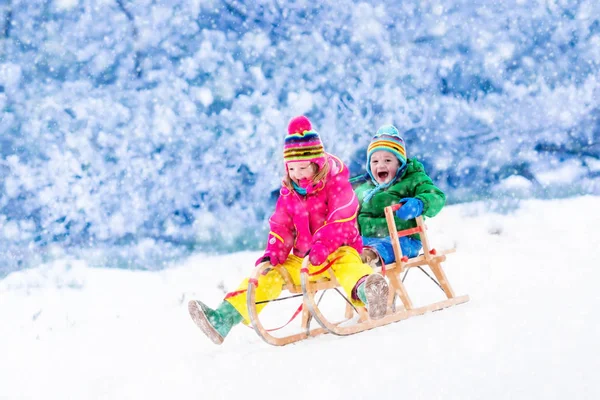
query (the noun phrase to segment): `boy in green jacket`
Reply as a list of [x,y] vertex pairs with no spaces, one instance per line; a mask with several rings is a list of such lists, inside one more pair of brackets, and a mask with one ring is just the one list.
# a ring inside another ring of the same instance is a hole
[[[398,230],[410,229],[416,226],[415,218],[421,215],[432,217],[439,213],[445,204],[446,198],[444,193],[435,185],[426,173],[422,164],[417,159],[407,159],[405,145],[397,129],[392,125],[383,125],[375,134],[367,150],[366,181],[355,189],[360,203],[358,222],[364,245],[363,262],[373,264],[378,261],[387,264],[395,261],[384,211],[384,207],[399,203],[403,205],[396,211],[395,220]],[[416,257],[422,247],[419,234],[399,238],[403,256]]]

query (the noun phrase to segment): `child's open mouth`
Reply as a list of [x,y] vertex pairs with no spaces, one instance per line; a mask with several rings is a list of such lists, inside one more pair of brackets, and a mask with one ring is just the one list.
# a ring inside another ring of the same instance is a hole
[[387,171],[381,171],[377,173],[377,176],[380,180],[385,181],[387,178],[389,174]]

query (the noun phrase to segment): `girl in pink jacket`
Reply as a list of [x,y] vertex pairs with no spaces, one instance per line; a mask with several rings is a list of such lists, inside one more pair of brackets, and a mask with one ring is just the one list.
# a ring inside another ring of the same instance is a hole
[[[338,281],[351,301],[357,305],[367,305],[371,320],[382,318],[386,313],[388,287],[384,278],[361,261],[362,241],[358,231],[356,219],[359,206],[358,200],[349,182],[349,172],[346,166],[336,157],[325,152],[318,133],[314,131],[308,118],[301,116],[290,120],[284,146],[284,157],[286,172],[274,213],[269,220],[270,229],[265,252],[257,261],[256,265],[266,261],[275,266],[280,265],[288,271],[295,285],[300,285],[300,270],[303,258],[308,255],[310,263],[310,272],[322,270],[325,263],[330,264]],[[214,310],[197,300],[190,301],[188,307],[192,319],[214,343],[221,344],[232,327],[240,322],[250,323],[246,304],[246,290],[249,282],[246,278],[236,290],[228,294],[219,306]],[[259,312],[269,300],[278,298],[285,283],[281,275],[274,269],[260,277],[256,289],[256,302],[260,303]],[[310,279],[320,279],[326,271],[316,275]]]

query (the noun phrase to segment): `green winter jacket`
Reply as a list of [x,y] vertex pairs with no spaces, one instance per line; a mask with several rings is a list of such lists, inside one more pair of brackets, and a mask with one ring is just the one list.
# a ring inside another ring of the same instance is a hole
[[[375,194],[367,204],[363,200],[368,191],[376,187],[370,180],[362,184],[355,189],[360,205],[358,216],[358,222],[361,235],[367,237],[385,237],[389,236],[384,210],[386,206],[397,204],[402,198],[413,197],[420,199],[424,204],[422,216],[432,217],[439,213],[445,204],[446,196],[432,181],[426,173],[422,164],[417,159],[407,159],[407,166],[404,172],[393,185]],[[397,229],[402,230],[416,227],[415,219],[405,221],[395,217]],[[420,241],[419,235],[415,234],[410,236]]]

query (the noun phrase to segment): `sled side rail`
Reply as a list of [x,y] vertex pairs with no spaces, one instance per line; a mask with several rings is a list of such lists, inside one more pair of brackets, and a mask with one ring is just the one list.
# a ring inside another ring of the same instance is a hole
[[[395,257],[395,262],[386,267],[386,269],[392,269],[396,268],[398,272],[402,272],[407,268],[423,265],[433,261],[445,261],[445,255],[455,252],[455,248],[444,250],[437,250],[431,247],[426,231],[427,229],[422,216],[415,217],[417,227],[399,231],[398,232],[394,218],[394,214],[401,206],[401,204],[395,204],[384,209],[386,220]],[[423,248],[423,254],[410,259],[402,254],[399,237],[404,237],[413,234],[419,234]]]
[[[395,204],[384,209],[386,220],[395,257],[395,262],[385,267],[392,272],[390,281],[396,294],[398,294],[407,310],[413,309],[413,305],[403,284],[396,275],[411,267],[417,267],[423,265],[428,265],[435,276],[445,294],[448,299],[452,299],[456,297],[443,269],[441,263],[446,260],[446,255],[455,252],[456,248],[443,251],[438,251],[431,247],[427,234],[422,215],[415,218],[417,227],[398,232],[394,217],[395,211],[401,207],[401,204]],[[408,235],[418,233],[420,237],[423,248],[423,254],[410,259],[403,255],[400,244],[400,237]]]

